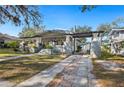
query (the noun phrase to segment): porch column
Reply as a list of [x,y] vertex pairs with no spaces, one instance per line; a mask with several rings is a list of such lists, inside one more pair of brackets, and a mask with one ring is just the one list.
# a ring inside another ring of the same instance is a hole
[[90,54],[92,58],[97,58],[101,56],[101,51],[100,40],[98,38],[98,33],[94,33],[92,38],[91,45]]
[[71,38],[73,38],[69,35],[66,35],[66,41],[64,42],[64,46],[65,52],[70,54],[71,52],[72,54],[72,42]]
[[75,52],[75,37],[74,39],[74,54]]
[[78,38],[74,38],[74,45],[75,49],[74,52],[76,52],[78,48],[78,44],[79,46],[77,39],[78,41]]

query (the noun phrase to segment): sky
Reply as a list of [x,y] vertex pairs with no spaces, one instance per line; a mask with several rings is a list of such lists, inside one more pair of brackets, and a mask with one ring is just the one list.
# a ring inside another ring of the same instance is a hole
[[[77,26],[82,26],[87,25],[92,27],[93,29],[91,30],[96,30],[96,27],[101,24],[104,23],[108,23],[120,17],[124,17],[124,6],[98,6],[91,11],[88,11],[84,13],[81,12],[81,6],[77,5],[67,5],[69,6],[63,5],[42,5],[44,6],[39,6],[39,11],[42,15],[42,21],[43,19],[42,25],[46,26],[45,27],[45,29],[63,29],[68,30],[76,25]],[[18,36],[18,33],[22,31],[23,26],[17,27],[10,23],[6,23],[5,25],[0,25],[0,32],[6,34],[12,35],[14,36]]]

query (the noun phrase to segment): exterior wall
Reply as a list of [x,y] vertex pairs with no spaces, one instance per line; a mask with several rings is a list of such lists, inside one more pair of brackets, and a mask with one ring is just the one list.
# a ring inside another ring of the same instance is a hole
[[91,44],[89,42],[88,44],[82,45],[82,52],[85,54],[89,52],[90,52]]
[[124,48],[122,48],[120,52],[120,55],[124,56]]
[[74,48],[74,44],[72,43],[74,43],[72,37],[68,35],[67,34],[66,39],[67,40],[63,41],[63,45],[56,45],[55,42],[49,42],[49,44],[53,46],[53,52],[55,52],[58,53],[56,52],[60,53],[64,53],[71,54],[73,52]]
[[54,42],[50,42],[52,43],[50,44],[54,46],[54,50],[59,52],[64,53],[71,54],[74,50],[74,45],[73,38],[71,36],[67,35],[66,38],[66,39],[67,40],[63,41],[63,45],[55,45],[55,43]]
[[109,38],[110,38],[109,42],[111,45],[111,53],[114,54],[120,54],[124,55],[124,49],[120,49],[120,51],[116,51],[118,50],[116,49],[119,45],[120,42],[124,41],[124,29],[118,29],[117,31],[117,28],[115,32],[113,29],[110,33]]
[[120,32],[120,30],[118,33],[114,33],[110,36],[112,41],[120,41],[124,40],[124,32]]
[[36,44],[36,47],[40,47],[39,44],[41,43],[41,39],[42,38],[39,37],[35,38],[36,43],[35,41]]
[[0,43],[4,43],[6,41],[4,39],[0,39]]
[[53,53],[65,53],[64,45],[55,45],[55,47],[53,49]]
[[[58,52],[70,54],[74,51],[74,38],[73,40],[72,36],[68,35],[67,34],[66,39],[67,40],[63,41],[63,45],[59,45],[61,44],[57,45],[56,46],[55,42],[52,42],[52,41],[48,43],[52,46],[53,46],[53,51]],[[31,38],[27,39],[27,38],[22,40],[22,43],[20,43],[20,46],[23,46],[23,43],[26,41],[36,41],[32,43],[35,43],[36,47],[40,48],[38,49],[41,49],[39,50],[41,54],[41,50],[43,53],[43,50],[45,49],[41,48],[38,47],[40,47],[39,44],[40,43],[42,43],[42,38],[38,37],[34,38]],[[78,42],[75,42],[75,46],[77,49]],[[47,51],[46,49],[45,51]],[[75,39],[75,41],[76,41],[76,40]],[[44,53],[45,53],[45,52],[44,51]]]

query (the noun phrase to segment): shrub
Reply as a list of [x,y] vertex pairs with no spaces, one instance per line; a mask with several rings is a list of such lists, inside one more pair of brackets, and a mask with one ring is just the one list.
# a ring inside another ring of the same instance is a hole
[[77,48],[76,52],[80,52],[82,47],[81,46],[77,46]]
[[109,45],[102,45],[102,49],[105,51],[110,52],[110,48]]
[[5,43],[7,47],[12,48],[18,48],[19,46],[19,42],[15,41],[10,41]]
[[103,59],[104,60],[108,58],[115,56],[111,54],[111,53],[104,50],[102,50],[101,53],[101,57],[99,57],[99,59]]
[[53,49],[53,47],[52,46],[48,44],[48,45],[45,46],[46,49]]

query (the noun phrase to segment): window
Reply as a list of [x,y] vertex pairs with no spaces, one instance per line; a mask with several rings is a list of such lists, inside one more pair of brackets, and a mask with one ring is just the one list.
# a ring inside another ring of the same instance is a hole
[[114,32],[114,38],[119,37],[119,32]]

